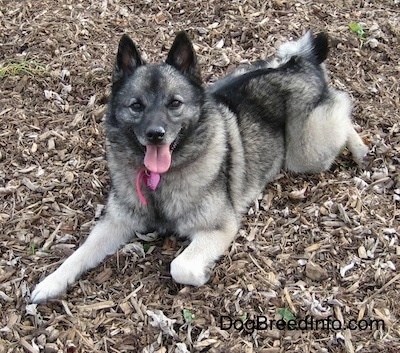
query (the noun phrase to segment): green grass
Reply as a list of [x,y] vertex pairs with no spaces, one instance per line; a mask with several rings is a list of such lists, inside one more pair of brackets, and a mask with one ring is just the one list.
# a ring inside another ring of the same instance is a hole
[[45,66],[36,62],[31,60],[15,61],[11,60],[4,63],[0,63],[0,78],[3,78],[11,76],[27,75],[34,76],[41,76],[48,75],[48,71],[46,70]]
[[143,248],[145,253],[147,253],[151,247],[151,244],[147,243],[143,243]]
[[366,40],[366,33],[364,29],[361,24],[357,23],[350,23],[349,26],[350,30],[358,36],[358,37],[362,42]]
[[36,251],[36,244],[33,242],[31,242],[29,248],[29,255],[35,255]]
[[290,310],[285,308],[278,308],[277,311],[278,314],[282,316],[282,319],[286,322],[290,321],[291,320],[295,320],[296,318]]
[[195,318],[195,316],[191,311],[187,309],[183,309],[183,315],[185,322],[186,323],[188,324],[193,322]]

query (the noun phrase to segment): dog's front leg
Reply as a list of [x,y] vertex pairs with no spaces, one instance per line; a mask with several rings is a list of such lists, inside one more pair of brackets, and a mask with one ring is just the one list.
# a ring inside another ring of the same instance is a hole
[[119,217],[117,213],[107,212],[102,220],[97,223],[82,246],[75,251],[57,270],[48,276],[41,282],[36,287],[31,296],[31,303],[43,303],[50,299],[55,298],[66,291],[67,287],[72,283],[85,271],[96,266],[108,255],[115,253],[119,247],[129,241],[133,234],[134,229],[131,224],[126,221],[130,221]]
[[192,241],[186,249],[175,259],[171,263],[171,275],[176,282],[189,285],[200,286],[204,284],[209,280],[211,271],[215,263],[224,253],[233,241],[239,228],[234,220],[229,224],[225,224],[221,230],[203,231],[195,233],[192,237]]

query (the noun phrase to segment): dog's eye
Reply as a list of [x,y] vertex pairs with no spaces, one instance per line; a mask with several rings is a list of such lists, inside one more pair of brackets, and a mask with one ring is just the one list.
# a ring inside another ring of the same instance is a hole
[[168,108],[173,109],[177,109],[182,106],[183,103],[179,100],[177,99],[175,99],[171,101],[168,104]]
[[134,102],[130,105],[130,109],[131,109],[136,112],[139,112],[144,110],[144,105],[140,101],[136,101]]

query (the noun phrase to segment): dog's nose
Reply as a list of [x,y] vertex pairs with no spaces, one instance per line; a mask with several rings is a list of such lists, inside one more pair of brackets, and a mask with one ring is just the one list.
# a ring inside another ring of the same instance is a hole
[[165,135],[165,130],[163,127],[159,126],[155,127],[149,127],[146,131],[146,137],[149,142],[153,143],[157,143],[162,141]]

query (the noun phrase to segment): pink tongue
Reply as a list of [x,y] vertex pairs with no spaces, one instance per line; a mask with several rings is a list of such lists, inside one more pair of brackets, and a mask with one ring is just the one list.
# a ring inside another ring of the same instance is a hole
[[166,172],[170,167],[171,162],[171,158],[170,145],[146,145],[146,151],[144,159],[144,164],[147,169],[151,172],[161,174]]

